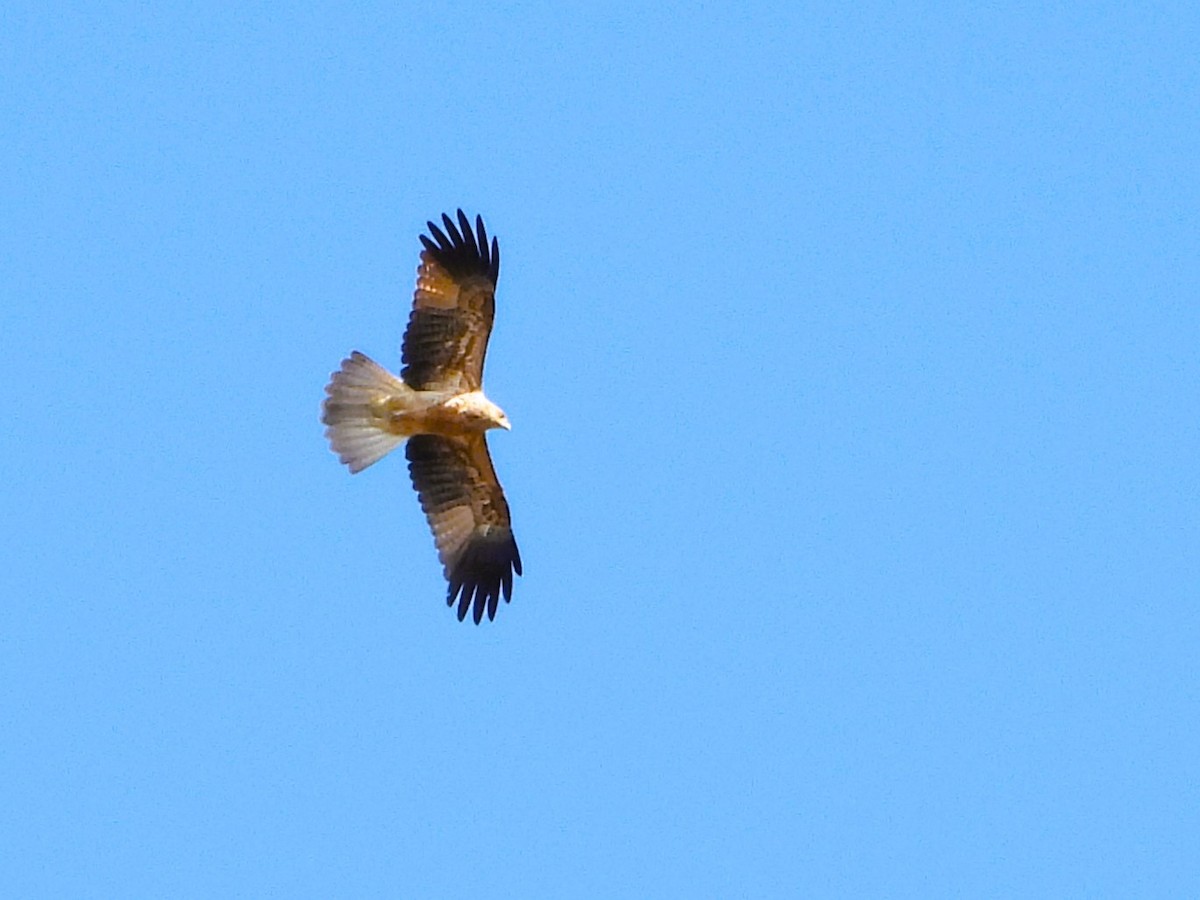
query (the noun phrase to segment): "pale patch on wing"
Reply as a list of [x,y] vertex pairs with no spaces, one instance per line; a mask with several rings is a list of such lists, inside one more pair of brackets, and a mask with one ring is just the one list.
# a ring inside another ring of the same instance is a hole
[[439,558],[443,565],[450,566],[475,529],[475,521],[471,506],[463,505],[440,511],[430,518],[435,538],[435,543],[439,551]]
[[459,305],[460,287],[457,281],[448,274],[445,269],[436,262],[428,250],[421,252],[421,264],[418,270],[417,284],[414,296],[414,305],[419,308],[455,309]]

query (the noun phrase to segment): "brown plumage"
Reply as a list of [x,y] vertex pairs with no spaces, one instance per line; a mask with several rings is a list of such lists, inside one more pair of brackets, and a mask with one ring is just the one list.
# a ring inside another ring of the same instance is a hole
[[356,350],[332,376],[321,416],[332,448],[353,473],[362,470],[405,441],[411,479],[430,526],[449,587],[446,604],[456,605],[460,621],[471,610],[477,624],[485,613],[493,620],[501,596],[510,601],[514,574],[523,573],[506,500],[492,465],[484,433],[491,428],[510,428],[506,415],[482,393],[483,366],[494,315],[495,288],[499,272],[499,247],[494,237],[490,243],[481,217],[476,217],[475,229],[460,208],[456,222],[443,214],[444,229],[429,221],[429,236],[421,235],[422,246],[413,305],[401,350],[403,366],[400,380]]

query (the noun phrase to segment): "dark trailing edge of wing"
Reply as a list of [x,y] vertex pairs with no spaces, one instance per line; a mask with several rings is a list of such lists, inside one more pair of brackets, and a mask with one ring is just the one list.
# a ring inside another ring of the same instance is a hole
[[517,546],[511,530],[507,528],[495,528],[491,533],[478,529],[463,548],[461,555],[450,570],[447,606],[453,606],[458,601],[457,618],[462,622],[468,609],[473,607],[473,618],[476,625],[481,622],[485,606],[489,620],[494,620],[501,592],[506,603],[511,601],[513,574],[521,575],[521,562]]
[[476,217],[476,227],[473,232],[469,220],[462,210],[457,209],[458,226],[446,213],[442,216],[445,232],[430,220],[427,224],[432,239],[424,234],[420,236],[421,242],[439,264],[453,277],[485,276],[495,285],[498,280],[500,259],[498,244],[493,236],[490,245],[481,215]]

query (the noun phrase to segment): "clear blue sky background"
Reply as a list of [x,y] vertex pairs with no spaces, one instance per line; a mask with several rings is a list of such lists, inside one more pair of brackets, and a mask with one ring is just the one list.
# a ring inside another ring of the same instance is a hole
[[[0,894],[7,897],[1140,896],[1199,893],[1200,315],[1200,15],[1192,4],[734,4],[705,6],[478,3],[419,5],[7,4],[0,14],[0,370],[5,388],[0,587]],[[458,206],[484,215],[505,254],[486,386],[515,424],[490,442],[512,506],[527,573],[493,624],[460,624],[444,605],[441,572],[400,456],[352,479],[328,452],[317,417],[327,373],[354,347],[396,367],[424,220]]]

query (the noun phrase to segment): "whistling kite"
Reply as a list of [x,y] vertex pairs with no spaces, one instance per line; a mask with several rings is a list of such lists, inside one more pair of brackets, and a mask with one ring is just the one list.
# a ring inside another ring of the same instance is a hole
[[501,591],[507,603],[511,598],[513,575],[523,572],[505,497],[492,465],[484,433],[490,428],[511,428],[506,415],[481,391],[484,360],[494,315],[494,297],[500,262],[496,238],[489,245],[482,217],[476,217],[475,230],[460,208],[456,222],[443,214],[444,231],[432,222],[427,223],[431,238],[424,235],[413,305],[403,343],[400,379],[355,350],[328,383],[321,416],[332,449],[353,474],[363,470],[405,441],[411,479],[432,532],[449,586],[447,606],[457,602],[460,622],[470,607],[477,625],[486,609],[489,619],[494,619]]

